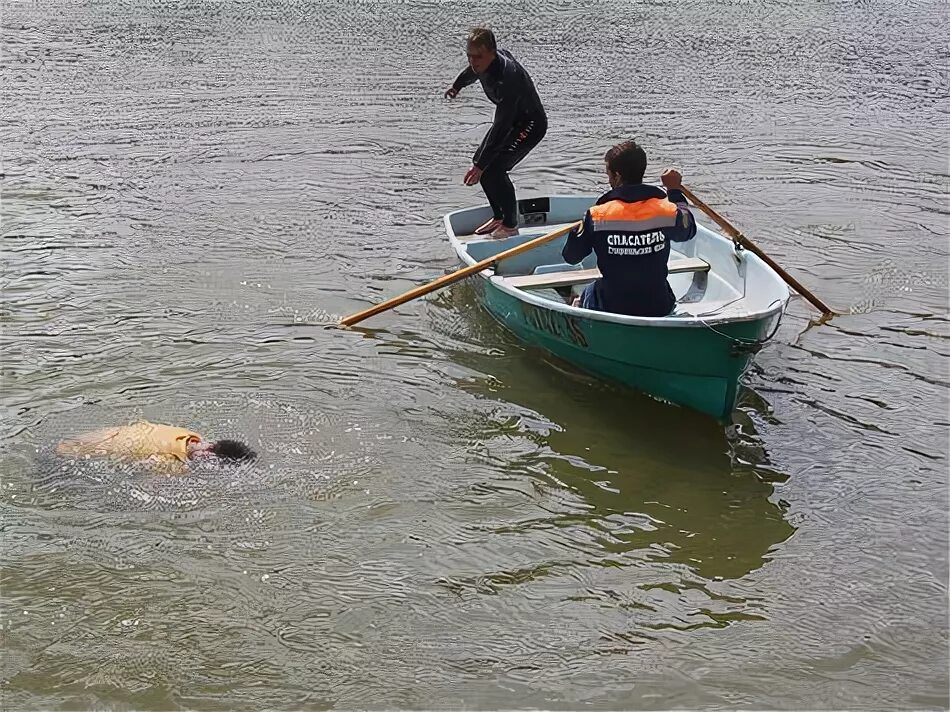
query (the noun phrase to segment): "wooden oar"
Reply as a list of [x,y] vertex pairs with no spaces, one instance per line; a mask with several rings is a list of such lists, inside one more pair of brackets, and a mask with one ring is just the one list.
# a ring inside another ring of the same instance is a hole
[[411,290],[399,296],[390,299],[368,309],[343,318],[338,323],[343,326],[351,326],[363,320],[416,298],[422,296],[477,273],[500,261],[528,251],[545,243],[555,239],[580,226],[581,222],[576,222],[548,233],[544,235],[512,248],[499,253],[474,264],[447,275],[441,277],[427,284]]
[[790,275],[765,253],[715,211],[695,196],[693,192],[684,186],[681,186],[681,190],[688,199],[697,206],[711,218],[738,244],[752,252],[765,262],[777,273],[797,292],[804,297],[813,305],[822,312],[823,316],[830,317],[836,313],[832,310]]

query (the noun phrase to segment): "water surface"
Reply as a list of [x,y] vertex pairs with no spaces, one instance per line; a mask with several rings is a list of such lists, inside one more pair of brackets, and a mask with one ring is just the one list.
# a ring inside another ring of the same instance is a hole
[[[2,7],[2,451],[2,698],[5,709],[340,708],[947,708],[948,624],[947,15],[944,3],[631,3],[592,8],[576,4],[360,3],[308,6],[285,2],[166,5],[39,2]],[[588,378],[521,345],[479,310],[466,283],[344,331],[325,325],[455,267],[439,223],[447,211],[483,201],[460,181],[492,111],[476,86],[451,103],[441,93],[462,66],[465,28],[487,21],[533,75],[550,114],[550,134],[513,175],[521,195],[598,191],[605,148],[633,135],[647,147],[650,178],[677,164],[691,187],[843,315],[820,327],[807,303],[795,298],[775,340],[756,357],[731,427]],[[50,451],[60,437],[141,417],[248,440],[262,455],[253,466],[170,479],[123,467],[57,462]]]

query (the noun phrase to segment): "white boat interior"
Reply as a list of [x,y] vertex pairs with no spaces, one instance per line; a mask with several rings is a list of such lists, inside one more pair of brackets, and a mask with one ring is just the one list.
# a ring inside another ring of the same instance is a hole
[[[706,323],[756,319],[784,310],[790,293],[783,280],[757,256],[745,250],[736,251],[733,241],[699,223],[696,236],[688,242],[672,243],[668,281],[678,301],[674,312],[666,317],[635,317],[597,312],[569,306],[570,298],[600,276],[593,253],[577,266],[564,263],[561,253],[566,237],[561,237],[528,251],[501,261],[481,274],[501,290],[515,294],[520,299],[548,308],[579,313],[588,318],[603,318],[621,322],[682,325],[698,319]],[[445,216],[445,224],[451,243],[462,261],[470,265],[582,219],[586,211],[596,200],[593,196],[554,196],[519,200],[520,233],[514,237],[498,239],[473,234],[475,229],[492,216],[488,205],[455,211]]]

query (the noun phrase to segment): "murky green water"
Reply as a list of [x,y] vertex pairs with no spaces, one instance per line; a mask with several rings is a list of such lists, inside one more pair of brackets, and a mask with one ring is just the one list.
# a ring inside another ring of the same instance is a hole
[[[0,454],[3,709],[660,708],[908,709],[948,707],[948,186],[946,6],[941,3],[679,3],[478,5],[469,3],[187,4],[6,2],[2,11],[2,448]],[[604,148],[633,134],[647,146],[652,178],[671,162],[682,167],[688,184],[825,300],[849,315],[809,328],[810,306],[795,299],[775,341],[757,357],[732,428],[585,377],[522,346],[480,311],[465,283],[344,332],[324,325],[454,267],[439,221],[446,211],[483,201],[460,181],[492,111],[475,86],[453,103],[440,96],[462,65],[464,29],[487,21],[533,74],[549,110],[550,134],[513,175],[521,195],[598,191]],[[65,434],[142,417],[250,441],[263,455],[252,467],[173,480],[97,464],[59,463],[49,451]]]

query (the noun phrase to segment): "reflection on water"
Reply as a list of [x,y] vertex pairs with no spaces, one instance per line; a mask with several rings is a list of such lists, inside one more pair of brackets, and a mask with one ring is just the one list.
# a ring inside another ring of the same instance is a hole
[[[522,497],[532,505],[523,515],[496,524],[480,523],[470,535],[478,540],[534,553],[512,566],[477,570],[443,577],[440,584],[457,594],[498,594],[512,586],[541,597],[552,589],[562,592],[562,600],[639,613],[615,633],[626,639],[639,638],[651,630],[721,627],[737,621],[766,620],[769,601],[729,584],[766,565],[773,550],[796,531],[777,502],[771,483],[784,477],[768,464],[754,433],[746,426],[728,434],[713,420],[624,389],[598,383],[533,349],[522,349],[484,313],[470,311],[445,337],[465,343],[498,345],[487,350],[469,347],[450,350],[451,358],[476,374],[455,380],[458,387],[484,403],[487,410],[451,417],[453,431],[467,443],[466,459],[473,464],[505,462],[504,476],[497,471],[473,484],[466,499],[490,511],[492,503]],[[462,285],[435,300],[443,307],[472,298],[471,287]],[[405,344],[411,336],[390,338]]]
[[[461,388],[516,407],[506,418],[506,425],[535,442],[538,452],[515,460],[513,470],[535,478],[541,488],[560,488],[583,501],[583,511],[532,523],[525,526],[583,526],[603,550],[604,560],[629,558],[682,564],[704,578],[737,579],[764,564],[770,548],[786,540],[794,530],[772,499],[776,471],[766,465],[762,476],[744,457],[757,449],[753,433],[745,432],[729,438],[723,428],[714,421],[627,390],[598,384],[532,348],[506,361],[503,375],[460,383]],[[453,355],[480,372],[498,372],[486,358],[459,351]],[[469,435],[476,442],[491,441],[494,432],[475,428]]]

